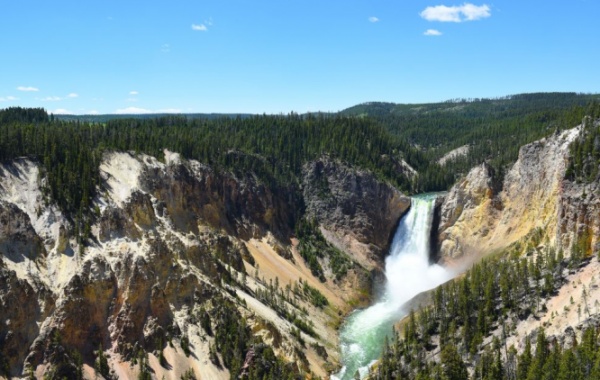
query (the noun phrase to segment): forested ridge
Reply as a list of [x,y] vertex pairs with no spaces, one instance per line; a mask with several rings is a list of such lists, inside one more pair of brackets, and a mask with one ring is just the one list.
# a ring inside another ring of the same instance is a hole
[[[582,105],[598,96],[563,93],[551,94],[525,94],[499,99],[456,100],[443,103],[420,105],[397,105],[389,103],[370,103],[354,107],[335,115],[324,114],[254,115],[191,117],[183,115],[108,119],[103,123],[59,119],[42,109],[10,108],[0,111],[0,163],[24,156],[37,160],[43,168],[47,201],[56,203],[74,222],[76,236],[87,237],[93,216],[91,204],[99,184],[99,166],[104,152],[110,150],[139,152],[162,158],[164,149],[180,153],[184,157],[206,163],[217,169],[241,174],[250,172],[277,191],[298,191],[303,164],[326,154],[355,166],[373,171],[382,180],[388,181],[406,193],[446,190],[468,169],[484,161],[492,165],[500,179],[506,167],[515,160],[520,146],[556,131],[577,125],[591,108]],[[575,156],[568,175],[589,179],[597,174],[599,151],[597,125],[588,122],[586,138],[573,148]],[[469,144],[469,153],[441,166],[434,161],[450,149]],[[415,169],[419,175],[413,176],[402,162]]]
[[570,147],[571,159],[566,173],[566,177],[571,180],[589,183],[598,179],[600,163],[600,103],[595,102],[589,105],[586,110],[585,117],[582,124],[582,132],[579,138],[574,141]]
[[521,146],[544,137],[556,131],[572,128],[581,123],[589,103],[600,99],[600,95],[594,94],[560,93],[530,93],[491,99],[454,99],[446,102],[426,104],[401,104],[372,102],[355,106],[341,112],[342,114],[373,118],[382,124],[392,133],[421,148],[424,155],[430,160],[437,160],[453,149],[466,145],[470,148],[468,154],[449,161],[443,169],[451,175],[458,175],[485,161],[493,167],[498,175],[502,175],[506,166],[516,160]]
[[[390,135],[388,131],[372,120],[352,117],[319,115],[255,116],[242,118],[192,119],[181,116],[168,116],[151,119],[117,119],[102,123],[58,120],[47,115],[43,109],[10,108],[0,112],[0,162],[6,162],[25,155],[36,160],[42,165],[47,182],[45,188],[48,201],[55,201],[72,219],[82,221],[77,228],[88,229],[89,223],[83,223],[91,209],[91,202],[99,184],[99,166],[104,152],[110,150],[145,153],[162,159],[164,149],[180,153],[183,157],[209,164],[216,169],[242,174],[252,173],[269,186],[284,191],[294,191],[299,186],[303,163],[327,155],[344,161],[355,167],[371,170],[380,178],[409,193],[419,190],[440,190],[447,187],[448,178],[434,178],[437,165],[429,162],[423,154],[400,138]],[[402,167],[403,159],[420,173],[435,173],[413,181]]]

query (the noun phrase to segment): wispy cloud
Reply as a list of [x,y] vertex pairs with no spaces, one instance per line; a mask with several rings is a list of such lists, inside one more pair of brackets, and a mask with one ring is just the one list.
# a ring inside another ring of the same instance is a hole
[[132,90],[134,91],[130,91],[129,94],[130,95],[138,95],[139,93],[138,91]]
[[136,98],[127,98],[126,101],[129,102],[136,102],[139,100]]
[[161,47],[161,52],[166,53],[170,52],[170,45],[168,44],[163,44]]
[[74,114],[70,111],[65,109],[60,108],[51,112],[51,113],[56,114]]
[[372,16],[368,18],[368,21],[372,23],[375,23],[380,21],[379,18],[375,17],[376,16]]
[[195,31],[207,31],[208,29],[206,25],[204,24],[192,24],[191,28]]
[[35,87],[27,86],[20,86],[16,88],[17,90],[27,92],[35,92],[39,91],[39,89]]
[[426,36],[441,36],[442,34],[443,33],[438,30],[434,29],[429,29],[422,33]]
[[80,96],[76,93],[71,93],[67,95],[67,98],[77,98]]
[[96,110],[91,110],[87,112],[87,114],[92,115],[97,115],[100,113]]
[[5,102],[18,100],[18,98],[13,96],[7,96],[5,97],[0,97],[0,102]]
[[469,3],[465,3],[459,6],[448,6],[442,5],[434,6],[430,6],[424,9],[420,14],[421,17],[428,21],[449,22],[456,22],[473,21],[489,17],[491,16],[491,10],[489,6],[485,4],[479,6]]

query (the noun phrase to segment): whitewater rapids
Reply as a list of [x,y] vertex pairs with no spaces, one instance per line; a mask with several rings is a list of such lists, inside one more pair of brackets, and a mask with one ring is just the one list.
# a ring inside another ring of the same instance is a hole
[[412,198],[410,209],[400,222],[395,234],[390,251],[385,263],[385,287],[379,300],[374,304],[366,309],[355,311],[347,319],[340,333],[342,370],[331,378],[337,380],[354,379],[356,372],[363,378],[368,374],[368,369],[380,356],[385,338],[391,335],[393,326],[397,322],[409,312],[402,306],[408,301],[421,292],[434,288],[452,278],[453,274],[437,264],[430,265],[430,234],[436,195],[423,195]]

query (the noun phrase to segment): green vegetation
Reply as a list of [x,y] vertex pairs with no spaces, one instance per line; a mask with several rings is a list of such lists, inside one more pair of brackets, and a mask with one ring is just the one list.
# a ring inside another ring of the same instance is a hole
[[[214,347],[211,347],[211,359],[216,364],[220,364],[219,355],[225,365],[229,370],[231,379],[245,378],[250,379],[295,379],[301,377],[298,370],[275,355],[271,347],[264,344],[259,337],[253,336],[245,320],[234,305],[230,302],[223,299],[218,304],[214,311],[216,321]],[[243,365],[250,351],[253,359],[249,368],[244,369]]]
[[311,270],[312,274],[320,279],[324,282],[325,280],[324,272],[321,261],[327,258],[327,262],[336,279],[338,280],[344,277],[353,264],[346,255],[326,241],[319,229],[316,221],[309,221],[302,219],[297,223],[296,230],[296,235],[299,241],[298,249],[300,254],[304,259]]
[[[241,174],[252,172],[271,186],[284,187],[297,184],[304,163],[326,153],[358,167],[368,169],[403,190],[412,193],[445,189],[454,182],[456,173],[461,173],[486,160],[502,175],[505,165],[515,160],[520,146],[558,130],[579,124],[584,113],[583,106],[600,96],[569,93],[550,93],[545,94],[525,94],[496,99],[455,100],[443,103],[415,105],[399,105],[388,103],[369,103],[353,107],[337,115],[316,114],[302,115],[214,117],[194,118],[182,116],[142,117],[86,122],[79,118],[64,120],[48,116],[43,109],[8,108],[0,111],[0,163],[22,156],[34,157],[42,164],[48,181],[46,195],[77,221],[81,234],[85,236],[88,228],[86,221],[92,199],[99,183],[98,166],[105,150],[143,152],[161,158],[165,148],[221,169]],[[584,162],[589,155],[595,157],[595,132],[590,131],[589,137],[574,149],[583,160],[574,162],[574,175],[584,171],[587,179],[595,166]],[[447,152],[463,145],[470,145],[469,155],[455,159],[443,168],[432,162]],[[399,168],[401,159],[420,172],[416,180],[409,179]]]
[[196,377],[194,372],[191,368],[185,372],[180,377],[181,380],[196,380]]
[[138,380],[151,380],[152,378],[151,368],[150,367],[148,361],[147,353],[140,349],[138,363],[139,361],[139,367]]
[[[415,190],[409,178],[399,170],[399,162],[403,158],[416,169],[425,171],[430,165],[421,153],[400,138],[393,136],[385,129],[372,120],[352,117],[320,115],[256,116],[241,118],[190,119],[180,116],[168,116],[150,119],[114,119],[102,124],[58,120],[50,117],[41,109],[10,108],[0,111],[0,163],[26,156],[40,162],[45,180],[45,193],[48,202],[55,202],[74,223],[75,233],[81,241],[88,237],[94,217],[92,202],[100,184],[99,167],[103,153],[108,150],[141,152],[161,158],[165,148],[180,153],[185,157],[209,164],[217,170],[229,171],[239,176],[254,175],[274,190],[290,192],[297,197],[303,164],[326,154],[355,166],[371,170],[379,177],[408,192]],[[448,184],[430,185],[426,190],[438,190]]]
[[[279,285],[279,280],[277,277],[274,282],[271,279],[267,285],[264,281],[259,281],[264,287],[264,289],[256,288],[255,295],[256,298],[267,305],[276,312],[281,317],[287,320],[300,330],[313,337],[320,338],[313,327],[313,322],[310,320],[306,321],[302,318],[308,317],[308,311],[298,303],[298,299],[302,299],[312,303],[316,307],[322,308],[330,304],[319,290],[313,287],[304,282],[295,283],[293,287],[289,283],[285,288],[285,292]],[[298,331],[295,336],[302,345],[305,344]]]
[[570,147],[571,156],[571,160],[567,169],[566,178],[580,182],[590,183],[598,180],[599,169],[600,165],[600,103],[595,102],[589,105],[586,109],[584,115],[586,116],[583,122],[583,132],[580,137],[574,141]]
[[251,343],[252,336],[251,331],[245,320],[240,314],[235,306],[229,302],[221,300],[218,307],[214,310],[216,323],[214,341],[216,345],[216,350],[220,355],[225,366],[230,369],[232,379],[237,378],[241,370],[245,354],[248,350]]
[[419,180],[428,183],[434,179],[424,177],[436,175],[442,178],[450,177],[450,182],[454,182],[456,176],[485,161],[493,167],[501,179],[506,166],[516,160],[521,146],[546,136],[558,130],[569,129],[581,123],[584,106],[592,101],[600,99],[600,95],[591,95],[571,93],[531,93],[492,99],[457,99],[441,103],[417,104],[368,103],[349,108],[341,113],[347,115],[367,116],[376,120],[394,134],[421,148],[423,153],[428,160],[437,160],[449,151],[465,145],[469,146],[469,153],[464,157],[459,157],[448,162],[443,169],[443,173],[424,173]]
[[190,349],[189,345],[190,346],[189,338],[186,336],[182,336],[180,340],[180,345],[183,351],[187,357],[189,357],[191,353]]
[[107,378],[109,377],[109,373],[110,369],[109,367],[107,358],[104,353],[102,345],[100,343],[100,345],[97,352],[97,356],[94,367],[95,371],[106,379]]
[[315,307],[322,308],[329,305],[327,298],[317,289],[311,286],[307,282],[303,282],[303,290],[304,294],[308,297],[310,301]]
[[[52,353],[47,360],[48,368],[44,374],[44,379],[51,380],[56,380],[65,378],[78,380],[83,379],[83,362],[81,354],[75,349],[71,350],[66,348],[63,344],[61,335],[57,329],[54,329],[50,335],[48,345],[48,352]],[[33,374],[32,370],[29,375]]]
[[[573,143],[567,177],[573,181],[590,182],[598,180],[600,155],[600,107],[597,103],[586,108],[582,106],[599,96],[571,94],[525,94],[499,99],[458,100],[444,103],[424,105],[365,104],[336,115],[241,116],[196,118],[180,116],[144,117],[85,121],[81,118],[57,119],[41,109],[10,108],[0,111],[0,163],[27,156],[40,164],[45,201],[57,204],[71,220],[80,243],[86,241],[97,216],[91,204],[100,187],[99,166],[104,152],[111,150],[141,152],[161,158],[165,148],[210,165],[218,171],[227,171],[239,176],[253,175],[275,191],[283,191],[300,200],[302,165],[325,154],[359,168],[369,169],[380,178],[409,193],[447,189],[459,174],[484,161],[490,163],[499,179],[508,164],[516,159],[519,146],[580,123],[586,114],[583,137]],[[583,231],[573,245],[573,256],[568,260],[552,250],[526,259],[513,254],[484,261],[474,266],[466,275],[435,290],[432,306],[411,313],[402,337],[398,333],[387,346],[373,378],[444,379],[465,379],[468,367],[474,379],[539,379],[551,372],[560,379],[597,378],[600,374],[600,357],[596,331],[586,331],[581,343],[568,349],[546,339],[543,330],[537,334],[535,348],[529,346],[521,355],[502,344],[518,320],[538,315],[544,308],[543,299],[554,292],[564,282],[566,270],[576,267],[591,254],[589,233]],[[235,304],[222,300],[213,310],[199,312],[198,321],[209,337],[215,337],[210,349],[210,360],[229,369],[232,378],[298,378],[303,372],[279,358],[258,337],[254,337]],[[266,285],[264,279],[255,296],[293,324],[292,331],[303,346],[301,332],[317,337],[305,308],[298,307],[298,298],[322,309],[330,304],[320,291],[304,282],[280,288],[277,280]],[[325,281],[324,273],[330,269],[338,281],[355,265],[341,252],[326,242],[315,222],[300,218],[295,225],[299,251],[314,275]],[[49,344],[56,355],[50,358],[49,378],[81,378],[81,356],[62,347],[60,336],[55,334]],[[464,145],[471,147],[467,156],[454,159],[442,168],[434,162],[449,151]],[[109,367],[101,346],[95,363],[97,371],[105,376]],[[145,352],[140,354],[140,378],[151,378]],[[416,178],[409,177],[401,169],[403,159],[420,173]],[[543,236],[532,234],[528,252],[533,253]],[[7,359],[0,356],[0,373],[7,375]],[[190,342],[183,337],[180,344],[187,356]],[[244,369],[244,362],[251,351],[255,359]],[[440,362],[425,360],[437,350]],[[301,216],[303,206],[299,200],[295,206]],[[229,274],[223,279],[226,283],[234,281]]]
[[[562,93],[526,94],[497,99],[458,100],[444,103],[417,105],[400,105],[381,103],[371,103],[354,107],[338,115],[312,114],[307,115],[251,116],[196,118],[181,116],[145,117],[106,120],[102,123],[81,121],[80,117],[64,120],[48,116],[43,109],[8,108],[0,111],[0,163],[24,156],[37,160],[42,166],[47,200],[56,202],[74,222],[75,233],[82,240],[88,236],[94,216],[90,205],[100,183],[98,168],[105,150],[142,152],[161,158],[164,148],[211,165],[216,169],[230,171],[239,175],[251,173],[276,190],[297,193],[302,167],[306,162],[327,154],[355,166],[373,171],[379,178],[390,182],[405,192],[414,193],[447,189],[455,180],[457,175],[484,161],[490,162],[500,178],[507,164],[515,160],[520,146],[558,130],[578,125],[585,111],[582,106],[599,96]],[[594,126],[590,125],[587,139],[572,149],[577,153],[569,175],[590,179],[597,170],[598,152],[596,148]],[[464,145],[470,145],[469,154],[440,167],[434,161],[450,150]],[[401,160],[405,161],[420,173],[416,178],[410,178],[401,170]],[[332,268],[336,273],[345,271],[344,264],[333,259]],[[317,264],[312,262],[311,269],[320,272]]]
[[[402,335],[395,333],[391,344],[386,344],[380,364],[374,369],[373,378],[378,379],[508,379],[520,380],[549,379],[595,379],[599,372],[594,372],[594,364],[600,370],[600,346],[597,341],[598,331],[591,327],[585,332],[580,345],[575,344],[572,348],[562,347],[558,341],[547,341],[543,329],[536,333],[536,350],[531,349],[528,338],[524,352],[518,355],[514,347],[506,347],[506,338],[514,334],[516,323],[545,311],[544,299],[555,293],[564,282],[570,267],[576,267],[584,260],[589,260],[590,256],[565,259],[562,254],[551,249],[530,257],[520,257],[515,252],[483,261],[475,265],[462,277],[437,288],[432,293],[432,305],[410,313]],[[440,353],[440,362],[425,359],[436,353]],[[465,373],[467,366],[474,369],[469,378]]]

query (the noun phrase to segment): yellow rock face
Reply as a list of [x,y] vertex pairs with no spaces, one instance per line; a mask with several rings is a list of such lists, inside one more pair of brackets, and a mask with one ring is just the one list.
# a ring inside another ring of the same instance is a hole
[[444,201],[440,226],[440,255],[444,261],[449,262],[460,257],[474,255],[481,256],[505,248],[535,231],[543,236],[544,241],[553,246],[563,246],[562,237],[557,234],[560,225],[563,221],[561,214],[561,200],[564,195],[564,176],[568,154],[568,146],[579,133],[579,128],[529,144],[521,148],[518,160],[505,176],[501,192],[494,191],[491,169],[484,164],[471,170],[467,177],[451,190]]

